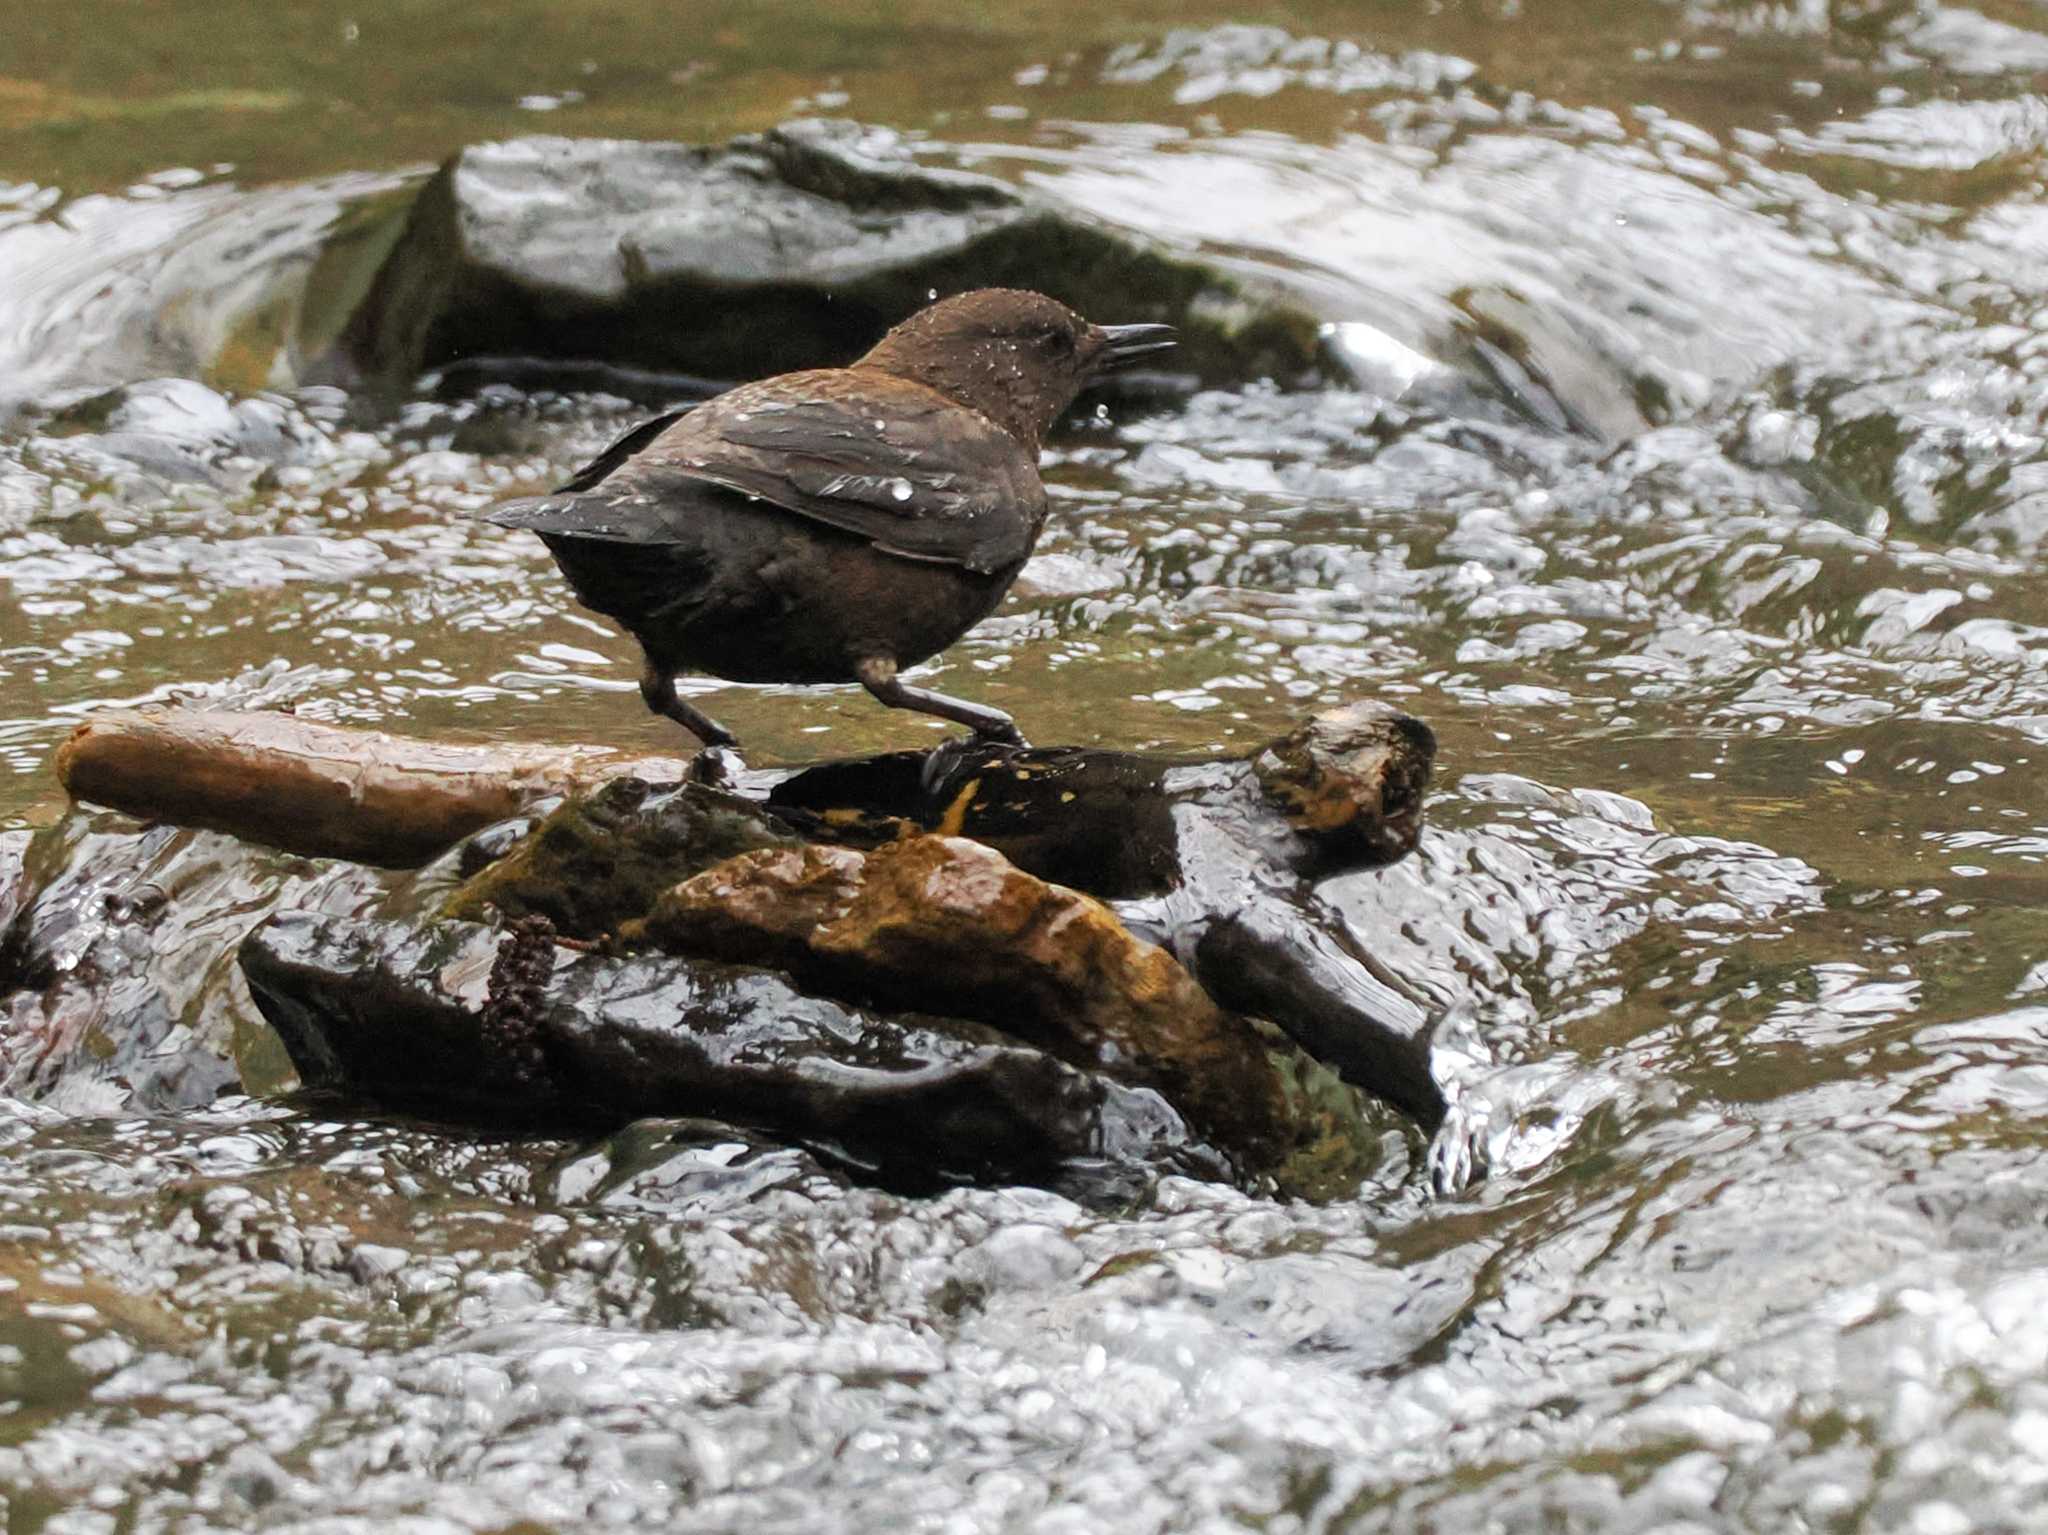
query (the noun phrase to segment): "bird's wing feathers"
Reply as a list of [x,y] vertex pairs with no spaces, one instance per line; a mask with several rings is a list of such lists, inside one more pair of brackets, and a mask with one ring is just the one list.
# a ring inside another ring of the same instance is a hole
[[652,423],[618,443],[554,495],[503,503],[486,514],[491,522],[565,536],[648,543],[668,542],[720,487],[867,538],[880,550],[906,558],[956,564],[984,574],[1016,565],[1028,554],[1044,511],[1044,495],[1030,451],[984,417],[915,385],[892,390],[885,399],[846,383],[846,372],[787,375],[730,391],[661,428]]
[[494,504],[480,515],[496,525],[555,535],[627,542],[663,542],[670,532],[647,485],[607,482],[643,450],[690,413],[688,408],[647,420],[630,430],[549,495],[511,499]]
[[572,478],[557,488],[557,493],[577,493],[594,489],[629,459],[651,443],[696,407],[692,406],[659,416],[637,426],[612,443],[600,456],[581,468]]
[[860,391],[820,388],[815,381],[847,376],[812,374],[767,381],[751,399],[721,399],[700,432],[677,433],[684,460],[706,477],[872,540],[880,549],[903,556],[958,564],[985,572],[1013,565],[1028,554],[1044,504],[1033,455],[1006,432],[978,414],[917,386],[901,386],[879,401]]

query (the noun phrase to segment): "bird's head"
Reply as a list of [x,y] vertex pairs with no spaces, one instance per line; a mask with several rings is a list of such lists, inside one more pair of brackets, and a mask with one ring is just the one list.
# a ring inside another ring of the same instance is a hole
[[1058,301],[1026,290],[981,289],[933,303],[894,328],[856,364],[920,382],[980,411],[1033,448],[1084,387],[1109,373],[1173,347],[1173,328],[1157,324],[1095,326]]

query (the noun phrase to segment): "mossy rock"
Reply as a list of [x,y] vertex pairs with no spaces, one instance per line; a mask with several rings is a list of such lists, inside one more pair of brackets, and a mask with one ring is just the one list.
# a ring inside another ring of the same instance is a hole
[[751,800],[700,784],[658,786],[624,777],[558,807],[508,853],[463,882],[446,901],[440,915],[460,920],[487,921],[493,909],[507,919],[539,914],[548,918],[563,937],[584,940],[600,939],[647,912],[665,890],[739,853],[801,845],[801,840]]

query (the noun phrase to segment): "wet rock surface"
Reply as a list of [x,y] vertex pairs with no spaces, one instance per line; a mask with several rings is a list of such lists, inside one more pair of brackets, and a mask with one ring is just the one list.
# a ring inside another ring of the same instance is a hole
[[1433,1129],[1444,1115],[1444,1094],[1432,1068],[1431,1045],[1441,1007],[1373,958],[1370,946],[1317,889],[1329,878],[1398,861],[1417,847],[1436,741],[1426,725],[1381,702],[1360,701],[1324,710],[1241,761],[1192,763],[1129,754],[1054,750],[1017,753],[970,746],[946,749],[936,772],[923,762],[888,757],[807,768],[773,785],[770,806],[824,814],[837,831],[857,826],[829,807],[857,806],[927,828],[966,832],[1035,873],[1113,901],[1120,921],[1148,941],[1164,946],[1224,1005],[1277,1022],[1313,1056]]
[[[73,1109],[168,1111],[196,1107],[244,1084],[259,1091],[289,1080],[291,1070],[253,1007],[231,954],[250,924],[276,908],[356,913],[375,908],[388,894],[381,876],[362,867],[317,863],[253,847],[220,834],[168,826],[141,828],[116,816],[77,814],[26,843],[13,922],[0,924],[0,1082],[8,1093]],[[6,908],[5,859],[0,856],[0,913]]]
[[0,944],[4,941],[14,919],[26,901],[29,891],[27,856],[32,843],[32,834],[25,829],[0,833]]
[[664,890],[728,858],[759,849],[795,847],[800,841],[793,828],[750,799],[697,784],[652,785],[636,779],[624,779],[558,807],[499,858],[485,864],[449,896],[445,909],[448,916],[477,921],[493,909],[509,917],[542,914],[568,938],[591,940],[604,937],[649,911]]
[[685,953],[756,959],[839,993],[866,994],[977,1018],[1132,1084],[1154,1087],[1197,1125],[1259,1168],[1275,1164],[1288,1138],[1280,1084],[1263,1045],[1246,1025],[1222,1012],[1168,953],[1134,938],[1107,907],[1079,893],[1036,879],[990,849],[963,838],[925,836],[864,853],[842,848],[781,849],[732,858],[666,892],[634,935]]
[[[213,833],[77,813],[21,847],[19,919],[5,925],[11,1089],[33,1099],[95,1091],[105,1103],[169,1109],[287,1077],[266,1022],[303,1085],[369,1103],[496,1124],[605,1123],[690,1110],[725,1115],[818,1147],[897,1186],[995,1177],[1116,1188],[1161,1167],[1250,1180],[1318,1198],[1346,1190],[1377,1160],[1354,1093],[1270,1034],[1222,1010],[1169,952],[1134,935],[1109,905],[1016,868],[996,849],[959,836],[915,835],[897,758],[822,768],[807,790],[879,788],[890,803],[800,807],[694,783],[659,786],[617,776],[548,812],[485,829],[415,872],[296,857]],[[1380,705],[1328,712],[1251,760],[1211,765],[1247,857],[1277,859],[1275,879],[1338,850],[1369,863],[1414,846],[1431,746],[1426,728]],[[268,717],[176,712],[98,720],[68,742],[63,760],[140,731],[156,752],[97,753],[105,792],[126,803],[164,772],[186,786],[232,768],[235,794],[205,796],[207,819],[285,841],[261,785],[385,777],[360,806],[361,834],[381,846],[389,807],[445,786],[446,751],[396,752],[388,738]],[[1103,831],[1074,786],[1099,788],[1112,805],[1159,801],[1181,768],[1116,753],[1000,751],[1002,808],[949,786],[948,773],[989,774],[983,748],[954,747],[915,777],[936,814],[1064,830],[1069,856]],[[756,791],[803,780],[747,773]],[[175,897],[197,893],[210,899],[171,915]],[[1152,857],[1163,870],[1187,838]],[[1058,838],[1024,835],[1043,854]]]
[[1272,282],[1150,247],[1139,236],[1085,219],[992,177],[920,164],[897,134],[844,121],[802,120],[716,147],[540,137],[465,148],[428,182],[347,335],[350,355],[372,377],[398,383],[455,360],[513,356],[570,359],[730,380],[848,362],[933,295],[994,286],[1042,290],[1101,323],[1169,322],[1182,328],[1174,365],[1207,380],[1317,380],[1335,367],[1321,352],[1317,317]]
[[[538,939],[542,976],[517,1000],[505,996],[504,949],[537,940],[457,922],[415,929],[281,913],[257,928],[240,948],[240,962],[262,1012],[281,1032],[308,1085],[378,1102],[531,1127],[557,1122],[614,1123],[695,1104],[811,1146],[879,1181],[913,1189],[987,1180],[1038,1182],[1100,1197],[1130,1194],[1146,1168],[1225,1176],[1229,1159],[1196,1138],[1161,1097],[1064,1064],[1002,1032],[958,1020],[849,1008],[802,992],[779,974],[731,964],[571,953]],[[505,1032],[514,1009],[526,1023],[515,1048]]]

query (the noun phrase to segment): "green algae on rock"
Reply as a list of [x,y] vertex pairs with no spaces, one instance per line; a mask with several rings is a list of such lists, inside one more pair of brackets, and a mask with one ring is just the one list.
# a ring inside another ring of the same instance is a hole
[[750,799],[699,784],[655,786],[636,779],[620,779],[557,808],[502,858],[484,867],[447,898],[445,916],[481,921],[491,907],[510,919],[536,913],[547,917],[565,937],[582,940],[598,939],[648,912],[662,892],[733,855],[766,848],[796,847],[801,839]]

